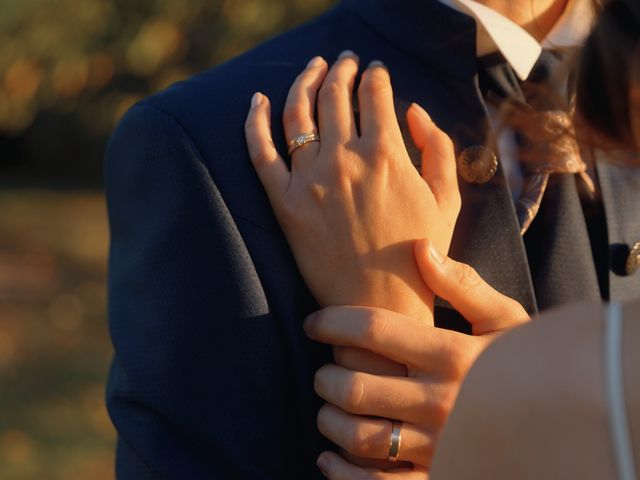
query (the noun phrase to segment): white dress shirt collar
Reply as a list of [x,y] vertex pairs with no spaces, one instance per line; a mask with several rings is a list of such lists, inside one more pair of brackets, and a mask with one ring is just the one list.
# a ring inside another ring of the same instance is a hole
[[594,13],[588,0],[569,0],[564,12],[545,39],[540,43],[526,31],[515,23],[497,12],[474,0],[437,0],[450,7],[474,18],[477,24],[477,55],[482,56],[499,50],[512,67],[521,80],[525,80],[529,75],[543,48],[564,47],[577,46],[583,43],[590,31],[594,20]]

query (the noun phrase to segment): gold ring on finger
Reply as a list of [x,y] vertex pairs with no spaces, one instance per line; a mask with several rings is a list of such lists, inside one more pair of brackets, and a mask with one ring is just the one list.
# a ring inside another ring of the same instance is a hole
[[290,156],[293,151],[302,146],[308,143],[313,142],[320,142],[320,136],[314,132],[308,132],[310,133],[305,133],[297,136],[292,139],[288,144],[288,152]]

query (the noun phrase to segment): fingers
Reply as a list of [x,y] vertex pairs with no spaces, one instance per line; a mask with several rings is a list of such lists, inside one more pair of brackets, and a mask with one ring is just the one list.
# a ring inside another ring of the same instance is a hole
[[391,79],[387,70],[383,63],[378,61],[373,61],[362,75],[358,92],[358,100],[360,107],[360,129],[362,137],[388,138],[389,135],[401,135],[393,102],[393,90],[391,86]]
[[[300,135],[317,131],[314,119],[314,115],[317,92],[325,77],[327,70],[327,63],[320,57],[315,57],[309,63],[306,68],[296,79],[289,91],[283,112],[283,118],[286,140],[290,141]],[[294,160],[302,156],[316,155],[320,145],[314,141],[296,149],[292,156]]]
[[356,466],[350,463],[335,453],[326,451],[319,456],[317,463],[318,467],[325,477],[331,480],[428,480],[429,476],[426,469],[414,468],[400,468],[388,471],[383,471],[371,469],[364,469]]
[[357,348],[334,346],[333,348],[334,360],[336,364],[350,370],[373,374],[374,375],[381,375],[403,377],[407,377],[407,369],[405,365],[394,361],[365,349]]
[[362,76],[358,91],[360,114],[360,125],[362,139],[373,138],[383,142],[390,138],[397,140],[402,138],[394,106],[393,93],[389,73],[384,64],[378,61],[373,61]]
[[251,105],[245,124],[245,133],[249,155],[253,165],[266,191],[272,206],[276,211],[279,207],[281,199],[288,187],[290,179],[290,173],[284,161],[277,152],[272,140],[270,124],[270,103],[268,98],[260,93],[256,93],[252,98]]
[[446,300],[472,324],[474,335],[481,335],[492,333],[523,323],[529,320],[528,314],[518,302],[502,294],[487,284],[471,266],[453,260],[441,254],[429,239],[417,241],[415,245],[415,256],[423,279],[435,294]]
[[375,459],[355,456],[341,448],[339,453],[344,460],[356,466],[366,469],[370,469],[386,471],[393,469],[394,470],[404,467],[409,467],[413,464],[403,461],[398,461],[394,462],[389,460]]
[[407,111],[407,119],[410,132],[416,147],[421,151],[422,163],[422,175],[433,193],[439,206],[446,209],[456,218],[460,210],[461,200],[458,186],[455,156],[453,144],[449,136],[437,127],[423,108],[414,103]]
[[341,306],[343,307],[328,307],[313,314],[305,320],[304,327],[306,334],[314,340],[333,345],[367,349],[400,363],[415,367],[424,372],[438,372],[444,374],[448,373],[447,368],[467,346],[470,337],[459,333],[434,327],[418,319],[382,309],[367,307]]
[[314,389],[321,398],[347,412],[353,414],[391,418],[425,426],[437,431],[442,427],[451,408],[455,397],[447,386],[429,380],[423,377],[419,379],[413,378],[383,376],[351,371],[331,363],[320,368],[316,373],[314,381]]
[[358,69],[358,57],[352,52],[348,50],[341,54],[326,76],[318,94],[318,115],[319,125],[322,142],[328,145],[342,144],[357,137],[353,109],[353,88]]
[[[330,440],[355,456],[377,459],[387,459],[389,452],[392,424],[390,420],[351,415],[332,405],[326,404],[320,410],[317,418],[319,431]],[[407,423],[403,423],[401,431],[401,440],[398,459],[420,465],[429,466],[433,453],[433,440],[428,433]]]

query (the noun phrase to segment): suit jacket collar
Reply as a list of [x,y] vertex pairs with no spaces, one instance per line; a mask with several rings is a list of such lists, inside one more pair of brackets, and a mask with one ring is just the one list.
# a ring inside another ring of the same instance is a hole
[[459,78],[473,77],[476,73],[476,23],[474,19],[434,0],[343,0],[343,5],[356,14],[364,23],[384,37],[397,48],[414,58],[448,75]]

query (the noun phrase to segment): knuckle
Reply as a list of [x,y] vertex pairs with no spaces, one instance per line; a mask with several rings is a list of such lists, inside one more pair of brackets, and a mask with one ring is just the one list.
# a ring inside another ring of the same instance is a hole
[[340,84],[335,81],[331,81],[324,83],[319,92],[319,98],[324,101],[332,102],[339,98],[342,93],[342,88]]
[[367,431],[361,423],[357,422],[351,426],[346,442],[348,444],[343,447],[353,455],[364,457],[371,457],[372,449],[370,438]]
[[365,140],[363,139],[359,146],[360,153],[362,157],[368,161],[370,160],[379,154],[380,147],[384,145],[383,143],[379,144],[377,139],[369,139]]
[[387,140],[382,138],[382,134],[374,139],[362,144],[362,150],[363,156],[367,161],[367,163],[375,162],[386,158],[388,154],[391,149]]
[[329,424],[329,418],[331,415],[330,407],[325,403],[319,410],[316,419],[316,423],[319,430],[323,434],[327,431],[325,427]]
[[319,204],[323,204],[327,194],[327,189],[325,185],[318,183],[314,182],[309,184],[308,189],[309,189],[309,193],[311,197],[315,203]]
[[374,96],[387,94],[390,90],[390,83],[387,74],[377,68],[376,71],[368,72],[361,83],[360,88],[361,93]]
[[520,303],[515,300],[498,293],[499,297],[499,308],[498,313],[496,316],[496,320],[502,320],[506,328],[510,326],[526,322],[530,319],[529,316]]
[[254,115],[250,115],[245,121],[245,130],[250,130],[254,129],[258,126],[258,122],[257,121],[254,117],[256,116]]
[[465,376],[469,369],[472,365],[475,358],[471,351],[462,353],[458,356],[456,361],[452,365],[452,373],[453,381],[461,381]]
[[301,104],[295,104],[290,106],[286,107],[283,113],[283,122],[290,124],[298,124],[302,123],[306,119],[308,119],[308,111],[307,113]]
[[257,167],[261,167],[271,163],[274,159],[273,151],[272,153],[264,149],[259,149],[253,153],[251,157],[253,164]]
[[521,303],[516,300],[510,300],[515,304],[513,308],[514,308],[514,312],[517,312],[518,323],[526,323],[531,321],[531,317],[527,311],[522,305]]
[[463,288],[468,291],[473,289],[480,285],[482,281],[482,279],[474,268],[467,264],[461,263],[458,268],[456,277],[459,285]]
[[[457,382],[461,378],[466,370],[465,366],[468,363],[469,351],[473,346],[472,342],[467,342],[456,337],[450,338],[445,341],[442,352],[443,363],[442,364],[442,372],[447,382]],[[443,383],[441,388],[448,388],[449,383]]]
[[387,330],[389,323],[389,317],[378,311],[370,311],[363,317],[362,328],[362,337],[365,341],[374,342],[384,339],[386,330]]
[[381,135],[379,138],[379,142],[377,146],[376,145],[377,155],[373,158],[379,161],[377,163],[383,163],[393,165],[398,165],[397,158],[399,150],[395,141],[396,140],[386,135]]
[[449,392],[457,392],[461,385],[461,383],[474,363],[481,350],[481,349],[477,342],[468,342],[470,343],[458,347],[453,354],[454,361],[452,365],[453,383],[451,387],[455,386],[455,389],[450,387]]
[[339,366],[345,367],[350,363],[348,363],[351,357],[349,347],[333,346],[333,356],[335,364]]
[[431,124],[432,137],[431,141],[435,143],[441,153],[445,155],[450,155],[455,158],[455,145],[452,138],[443,130],[436,124]]
[[443,419],[446,420],[449,416],[453,408],[461,386],[461,382],[456,382],[448,388],[445,393],[441,405],[440,410],[443,415]]
[[360,413],[362,405],[363,405],[365,396],[365,382],[361,375],[356,373],[352,375],[350,379],[346,382],[344,390],[342,393],[342,405],[344,409],[352,413]]
[[437,425],[441,426],[445,424],[451,410],[449,404],[443,399],[432,406],[433,417]]
[[314,376],[314,391],[318,392],[322,390],[323,388],[325,376],[327,371],[328,365],[324,365],[317,370]]
[[297,76],[291,88],[291,92],[295,89],[302,89],[306,87],[311,81],[312,77],[312,70],[306,69],[297,75]]
[[531,319],[529,315],[521,303],[516,300],[509,297],[506,297],[511,306],[509,309],[512,313],[511,317],[518,323],[524,323],[530,321]]
[[442,144],[444,148],[453,152],[454,148],[454,143],[451,137],[441,130],[438,129],[438,135]]
[[334,188],[339,192],[349,192],[352,190],[352,186],[358,177],[357,167],[355,163],[347,162],[343,162],[335,162],[330,168],[330,178]]
[[362,145],[363,152],[363,156],[366,160],[368,166],[373,166],[379,168],[386,166],[392,168],[400,163],[396,161],[399,154],[402,150],[402,147],[398,145],[397,139],[390,135],[384,132],[380,132],[375,139],[368,141]]
[[462,382],[462,377],[450,378],[445,382],[439,383],[436,396],[433,389],[425,390],[424,394],[426,395],[425,403],[428,407],[428,411],[425,422],[432,424],[435,428],[434,433],[445,425],[454,407]]

